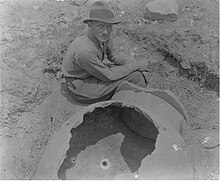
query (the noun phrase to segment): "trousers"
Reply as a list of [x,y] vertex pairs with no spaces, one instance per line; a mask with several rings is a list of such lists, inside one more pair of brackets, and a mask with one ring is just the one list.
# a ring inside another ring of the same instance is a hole
[[82,103],[92,103],[109,100],[114,94],[115,91],[119,85],[126,81],[145,88],[147,85],[147,83],[144,76],[141,72],[137,71],[136,71],[121,79],[114,81],[105,82],[100,80],[95,77],[91,76],[85,79],[78,79],[66,77],[66,81],[67,87],[70,92],[71,96],[73,96],[76,101]]

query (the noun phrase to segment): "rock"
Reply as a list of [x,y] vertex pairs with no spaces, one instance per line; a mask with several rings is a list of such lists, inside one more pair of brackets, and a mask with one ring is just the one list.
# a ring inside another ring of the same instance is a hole
[[10,33],[5,33],[1,39],[1,41],[13,41],[14,39]]
[[40,31],[45,32],[47,31],[47,27],[43,26],[40,26],[39,29]]
[[176,1],[177,0],[155,0],[151,2],[150,1],[147,5],[147,9],[148,7],[149,11],[156,13],[165,14],[176,14],[177,16],[178,12],[178,5]]
[[26,23],[26,19],[24,18],[23,17],[21,21],[23,25],[24,24]]
[[30,33],[32,34],[30,35],[37,35],[39,33],[38,30],[34,29],[32,29]]
[[180,63],[184,69],[191,69],[191,67],[190,62],[188,62],[184,60],[185,61],[180,62]]
[[204,131],[205,132],[201,132],[199,136],[199,138],[198,138],[202,148],[208,148],[206,149],[214,148],[218,146],[219,146],[219,134],[218,132],[214,132]]
[[71,22],[72,21],[71,18],[70,18],[66,16],[62,17],[62,18],[67,24]]
[[172,21],[173,21],[177,20],[178,10],[178,5],[176,1],[177,0],[155,0],[151,2],[150,2],[147,4],[146,13],[144,14],[145,18],[153,20]]
[[68,29],[69,27],[66,23],[62,22],[59,22],[58,24],[59,28],[64,29]]
[[32,6],[33,9],[37,11],[41,8],[38,6]]

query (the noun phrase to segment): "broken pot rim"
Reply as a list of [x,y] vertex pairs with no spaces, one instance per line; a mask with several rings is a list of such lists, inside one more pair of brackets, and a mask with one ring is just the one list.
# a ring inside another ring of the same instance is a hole
[[[69,141],[72,137],[71,132],[72,129],[78,127],[83,121],[84,115],[87,113],[92,113],[95,109],[100,107],[104,108],[112,105],[132,108],[139,112],[140,113],[144,114],[144,116],[148,115],[152,120],[154,125],[155,125],[159,132],[155,146],[162,144],[160,140],[163,139],[165,133],[174,132],[179,135],[178,136],[173,139],[175,140],[169,140],[169,145],[171,146],[174,142],[177,143],[177,137],[183,138],[179,134],[174,128],[170,127],[166,127],[162,125],[152,118],[152,116],[147,113],[147,110],[139,106],[127,103],[125,103],[121,101],[109,100],[110,101],[97,102],[99,103],[92,104],[84,108],[75,114],[70,118],[59,128],[57,132],[55,132],[46,149],[39,163],[37,171],[35,176],[34,179],[45,179],[46,176],[48,180],[49,179],[58,179],[57,177],[57,173],[61,164],[63,161],[65,157],[66,153],[69,148]],[[52,150],[55,150],[54,145],[58,147],[54,153],[53,156],[51,154]],[[54,161],[51,163],[47,163],[48,158],[50,158]],[[153,155],[157,152],[153,151],[151,155]],[[182,139],[178,141],[183,141]],[[49,174],[48,172],[49,169]]]

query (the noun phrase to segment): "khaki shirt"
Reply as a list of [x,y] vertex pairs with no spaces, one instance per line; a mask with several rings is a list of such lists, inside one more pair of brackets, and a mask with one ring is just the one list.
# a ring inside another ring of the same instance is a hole
[[68,49],[64,58],[62,66],[62,70],[63,74],[67,77],[79,78],[80,79],[85,79],[90,76],[93,76],[102,81],[112,81],[120,79],[126,76],[132,72],[135,71],[134,67],[134,63],[126,63],[122,65],[114,66],[110,66],[105,63],[109,61],[116,65],[122,62],[131,62],[135,60],[131,57],[125,54],[117,52],[115,48],[114,50],[112,44],[112,39],[110,40],[102,46],[100,44],[92,34],[88,33],[86,35],[82,35],[76,38],[72,43]]

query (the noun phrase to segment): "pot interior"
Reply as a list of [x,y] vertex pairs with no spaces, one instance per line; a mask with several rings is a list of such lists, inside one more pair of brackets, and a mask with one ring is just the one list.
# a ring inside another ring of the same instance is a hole
[[[130,172],[131,173],[137,172],[141,164],[141,160],[153,152],[155,148],[156,138],[158,134],[158,130],[150,118],[137,109],[116,104],[112,104],[108,106],[95,108],[92,112],[86,113],[83,117],[83,122],[77,127],[71,129],[71,134],[72,136],[69,142],[69,148],[66,153],[66,156],[59,168],[57,175],[59,179],[113,179],[118,174]],[[151,139],[143,133],[150,130]]]

